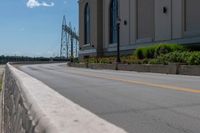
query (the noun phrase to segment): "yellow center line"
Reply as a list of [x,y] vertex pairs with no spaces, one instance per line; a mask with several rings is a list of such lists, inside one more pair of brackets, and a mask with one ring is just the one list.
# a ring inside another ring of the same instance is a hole
[[98,76],[91,74],[84,73],[74,72],[69,72],[73,74],[78,74],[78,75],[90,77],[94,78],[98,78],[110,80],[118,81],[126,83],[135,84],[143,85],[148,86],[159,88],[166,89],[174,90],[179,91],[194,93],[200,93],[200,90],[189,88],[180,87],[168,85],[160,84],[146,82],[142,81],[130,80],[124,79],[113,77],[106,77]]

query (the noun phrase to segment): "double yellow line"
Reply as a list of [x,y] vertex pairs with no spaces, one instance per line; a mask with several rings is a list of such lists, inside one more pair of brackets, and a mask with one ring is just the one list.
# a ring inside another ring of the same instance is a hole
[[97,78],[109,80],[118,81],[131,84],[135,84],[148,86],[153,87],[165,89],[168,89],[178,91],[187,92],[194,93],[198,93],[196,94],[200,93],[200,88],[199,90],[190,88],[187,88],[174,86],[162,84],[151,83],[142,81],[131,80],[123,79],[115,77],[109,77],[97,76],[93,74],[84,73],[76,72],[71,72],[69,73],[76,74],[81,76],[85,76],[93,78]]

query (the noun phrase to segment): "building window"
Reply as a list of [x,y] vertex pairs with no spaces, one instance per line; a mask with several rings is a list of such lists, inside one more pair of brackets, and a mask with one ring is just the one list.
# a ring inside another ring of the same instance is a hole
[[110,41],[111,45],[113,43],[117,43],[117,26],[118,12],[118,0],[111,0],[110,9],[110,15],[109,13],[110,17],[110,31],[109,29],[110,37]]
[[84,32],[85,38],[84,36],[85,42],[85,44],[90,44],[90,29],[91,31],[90,26],[90,20],[91,22],[90,17],[90,8],[88,2],[85,6],[84,15]]

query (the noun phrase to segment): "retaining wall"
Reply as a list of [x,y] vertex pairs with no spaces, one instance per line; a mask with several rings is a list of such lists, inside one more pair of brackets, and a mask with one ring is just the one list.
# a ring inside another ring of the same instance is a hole
[[86,68],[95,69],[101,69],[118,70],[129,71],[146,72],[157,73],[172,74],[189,75],[191,75],[200,76],[200,65],[191,65],[173,64],[166,65],[158,64],[86,64],[80,64],[82,65],[75,63],[69,63],[68,65],[72,67]]
[[41,82],[22,72],[12,66],[9,63],[6,67],[5,76],[3,96],[3,101],[4,129],[4,133],[125,133],[125,131],[106,121],[100,118],[76,104],[67,99],[56,92]]

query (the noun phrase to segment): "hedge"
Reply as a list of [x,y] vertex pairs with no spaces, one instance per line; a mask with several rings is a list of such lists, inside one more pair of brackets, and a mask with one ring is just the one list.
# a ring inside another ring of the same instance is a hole
[[200,65],[200,53],[199,51],[195,51],[191,52],[187,51],[183,52],[176,51],[174,52],[173,52],[163,55],[160,56],[155,59],[150,60],[149,63],[152,64],[162,64],[177,63],[181,63],[189,65]]
[[138,59],[143,59],[145,58],[150,59],[158,57],[158,56],[166,54],[171,52],[178,51],[186,51],[187,49],[180,45],[176,44],[157,44],[159,45],[154,45],[146,47],[136,49],[136,51],[134,53]]

